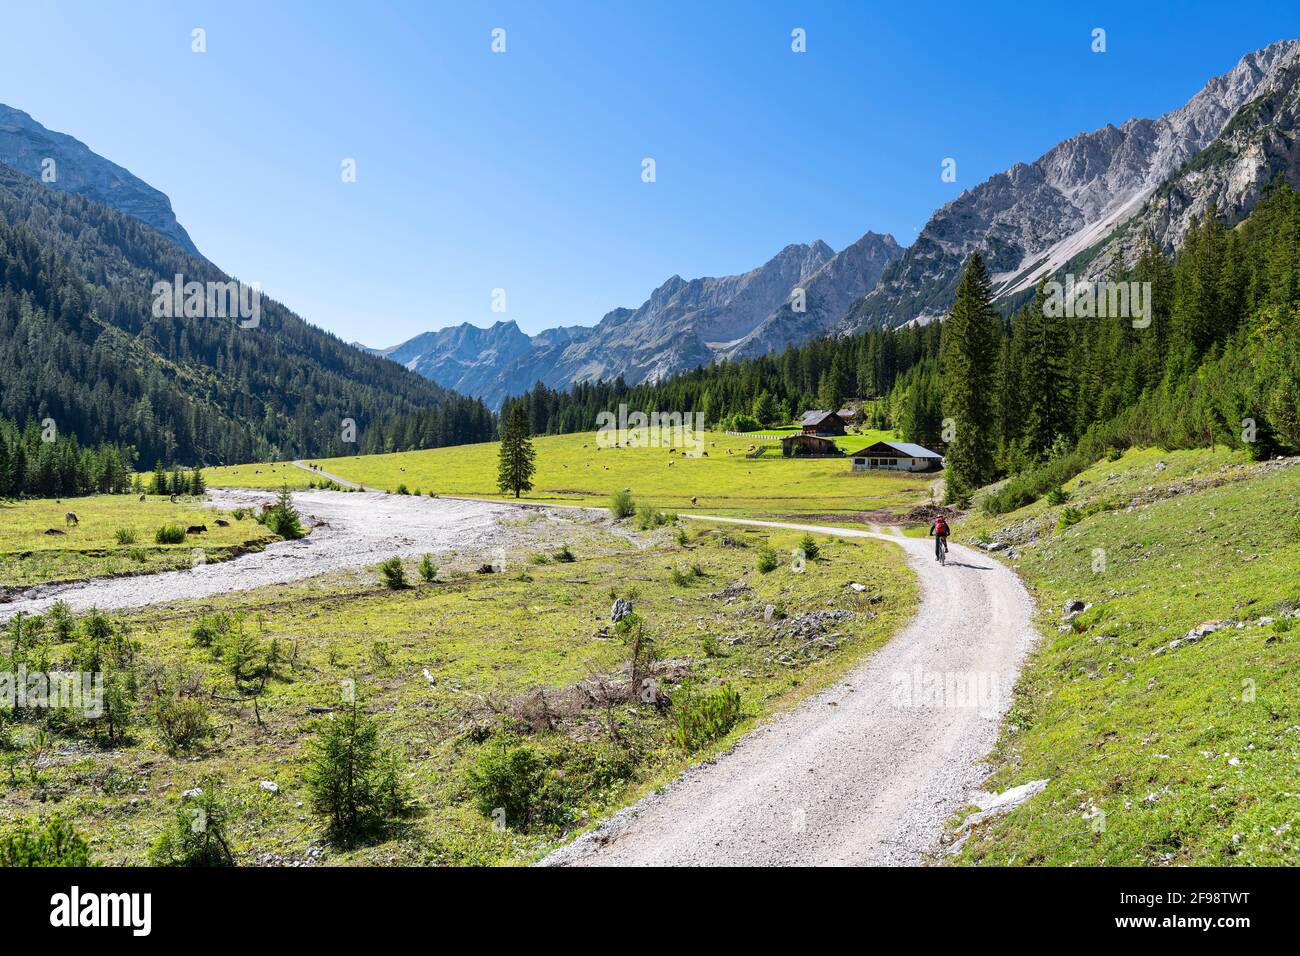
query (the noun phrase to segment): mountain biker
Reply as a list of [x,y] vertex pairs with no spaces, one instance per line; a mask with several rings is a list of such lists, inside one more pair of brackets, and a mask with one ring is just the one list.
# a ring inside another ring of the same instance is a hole
[[947,550],[947,538],[950,532],[949,527],[944,516],[940,515],[935,518],[930,528],[929,535],[936,537],[936,560],[941,560],[943,555]]

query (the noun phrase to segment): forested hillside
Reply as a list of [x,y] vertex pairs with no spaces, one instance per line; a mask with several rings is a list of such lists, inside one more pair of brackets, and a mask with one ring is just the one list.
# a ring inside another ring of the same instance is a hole
[[[307,323],[280,304],[263,297],[258,327],[242,328],[234,319],[153,317],[153,283],[182,274],[186,281],[225,282],[229,278],[204,260],[193,258],[162,236],[125,215],[74,195],[57,193],[0,164],[0,417],[17,426],[52,418],[60,435],[77,437],[83,446],[107,442],[136,449],[138,466],[151,467],[155,461],[214,464],[387,449],[379,425],[389,419],[417,415],[418,429],[405,429],[403,438],[422,447],[488,440],[495,434],[494,418],[481,402],[456,395],[386,360],[364,354]],[[356,422],[355,444],[342,441],[345,418]]]
[[[1116,279],[1151,284],[1149,326],[1128,317],[1054,317],[1044,308],[1045,290],[1011,316],[997,315],[989,301],[987,277],[967,276],[979,288],[968,307],[979,314],[980,334],[951,321],[814,342],[771,356],[703,368],[651,385],[629,388],[621,382],[580,385],[561,393],[540,387],[512,401],[527,401],[535,431],[558,433],[594,428],[596,414],[624,402],[633,410],[703,412],[710,427],[734,423],[739,414],[767,426],[787,421],[804,408],[833,407],[852,397],[868,402],[867,424],[896,428],[909,440],[944,450],[943,419],[952,417],[992,455],[986,473],[955,477],[970,487],[1009,473],[1026,476],[988,506],[1021,504],[1112,449],[1154,444],[1174,449],[1219,444],[1247,448],[1258,458],[1300,448],[1300,195],[1283,183],[1268,190],[1249,219],[1228,230],[1213,212],[1195,224],[1173,262],[1149,244],[1131,272]],[[976,378],[990,399],[979,413],[958,407],[957,389]],[[961,330],[962,347],[944,347]]]

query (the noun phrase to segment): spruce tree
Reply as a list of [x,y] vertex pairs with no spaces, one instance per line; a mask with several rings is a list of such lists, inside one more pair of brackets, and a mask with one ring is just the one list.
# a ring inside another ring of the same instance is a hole
[[529,412],[523,402],[515,402],[508,409],[502,431],[499,463],[498,486],[502,492],[512,492],[517,499],[521,493],[532,489],[532,479],[535,469],[535,453],[529,438]]
[[[1074,417],[1069,359],[1070,343],[1070,328],[1063,309],[1048,308],[1044,280],[1039,284],[1033,304],[1022,314],[1025,328],[1023,366],[1023,380],[1025,409],[1024,426],[1027,452],[1031,458],[1045,456],[1059,436],[1072,437],[1071,423]],[[1100,322],[1109,320],[1092,319],[1094,329]]]
[[943,414],[954,426],[953,438],[946,450],[946,495],[949,502],[959,501],[994,478],[997,441],[996,381],[999,331],[997,316],[992,307],[989,280],[980,253],[973,252],[958,285],[950,314],[943,324],[940,361],[943,387]]

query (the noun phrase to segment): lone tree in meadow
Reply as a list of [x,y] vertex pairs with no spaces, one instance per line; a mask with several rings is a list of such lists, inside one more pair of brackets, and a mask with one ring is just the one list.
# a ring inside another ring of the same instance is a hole
[[530,440],[530,425],[527,409],[523,402],[515,402],[506,413],[502,431],[499,463],[498,486],[502,492],[512,492],[517,499],[522,492],[531,490],[533,486],[531,480],[535,470],[535,452]]
[[943,394],[943,415],[952,422],[953,436],[946,449],[946,497],[949,502],[960,501],[977,488],[993,480],[996,470],[997,426],[996,385],[1000,332],[997,315],[993,309],[989,279],[980,254],[976,252],[971,255],[956,291],[951,313],[943,325],[940,359]]

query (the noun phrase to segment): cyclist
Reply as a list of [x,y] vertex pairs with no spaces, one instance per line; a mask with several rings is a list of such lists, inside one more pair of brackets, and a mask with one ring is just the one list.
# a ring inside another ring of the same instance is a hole
[[936,537],[936,560],[942,561],[944,555],[947,551],[947,540],[950,530],[945,518],[941,514],[935,518],[930,528],[929,535]]

